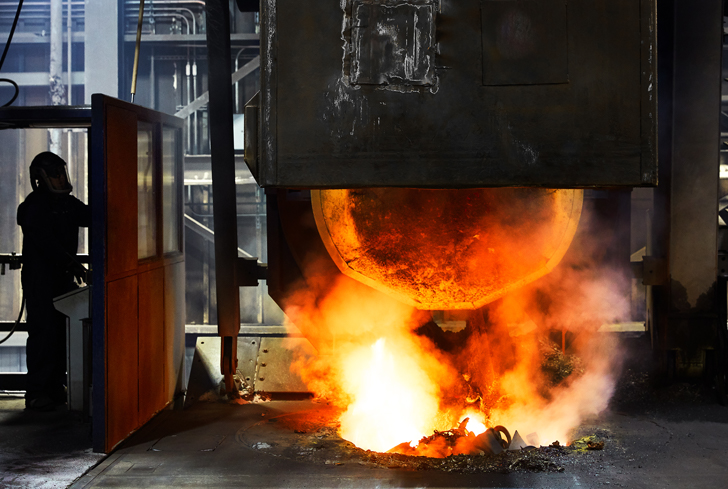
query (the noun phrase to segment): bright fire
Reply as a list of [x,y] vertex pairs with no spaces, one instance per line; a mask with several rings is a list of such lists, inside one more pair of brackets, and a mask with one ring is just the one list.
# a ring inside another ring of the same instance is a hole
[[[629,310],[621,276],[590,264],[592,249],[571,250],[560,266],[543,279],[471,313],[463,331],[444,331],[437,326],[429,312],[419,311],[343,276],[333,284],[322,277],[319,284],[309,284],[286,306],[286,314],[319,351],[318,357],[299,357],[293,367],[314,393],[341,408],[340,435],[364,450],[386,451],[408,443],[414,447],[421,438],[457,428],[467,416],[467,431],[477,435],[489,427],[503,425],[513,434],[517,429],[523,438],[536,432],[541,443],[569,443],[569,433],[587,417],[605,409],[612,394],[618,367],[618,345],[596,331],[603,324],[625,319]],[[416,454],[444,457],[457,451],[429,447]],[[568,333],[568,355],[561,354],[561,331]],[[552,342],[551,333],[557,333],[559,343]],[[310,293],[311,288],[319,287],[319,295]]]
[[437,417],[438,409],[437,388],[412,358],[396,354],[384,337],[380,338],[372,345],[355,352],[344,361],[344,388],[351,396],[352,402],[341,418],[341,436],[360,447],[378,451],[385,451],[405,441],[416,442],[432,430],[432,421]]
[[467,410],[466,413],[460,416],[459,423],[461,423],[466,419],[468,419],[467,427],[468,431],[473,432],[476,436],[486,431],[487,428],[484,422],[484,418],[482,414],[474,410]]

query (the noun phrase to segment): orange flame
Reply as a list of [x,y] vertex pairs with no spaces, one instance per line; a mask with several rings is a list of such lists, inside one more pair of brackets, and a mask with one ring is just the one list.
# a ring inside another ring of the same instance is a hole
[[[327,297],[313,302],[304,290],[285,311],[322,354],[312,359],[298,358],[293,367],[316,395],[326,397],[342,409],[340,435],[360,447],[383,452],[408,441],[413,446],[422,436],[455,428],[468,416],[467,430],[477,435],[488,426],[502,425],[525,436],[537,432],[542,443],[569,442],[569,433],[587,416],[604,410],[612,394],[618,361],[618,344],[597,332],[600,325],[624,318],[629,307],[622,293],[621,277],[589,264],[589,248],[571,251],[560,267],[543,279],[473,313],[465,330],[458,332],[444,331],[434,325],[430,316],[345,277],[326,285]],[[574,356],[566,358],[547,339],[550,330],[568,331],[572,338],[570,349]],[[418,449],[419,455],[442,456],[460,451],[462,447],[433,447]],[[560,375],[548,359],[568,364],[572,375]]]

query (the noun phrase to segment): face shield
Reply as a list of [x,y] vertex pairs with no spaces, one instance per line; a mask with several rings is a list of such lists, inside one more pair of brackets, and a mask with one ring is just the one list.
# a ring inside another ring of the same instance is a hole
[[31,185],[34,190],[39,189],[55,195],[67,195],[73,190],[67,170],[66,164],[64,160],[51,152],[44,152],[37,155],[33,160],[30,166],[30,175]]
[[39,172],[41,179],[46,187],[51,193],[64,195],[69,193],[73,190],[73,186],[71,185],[66,166],[64,165],[55,165],[45,168],[41,168]]

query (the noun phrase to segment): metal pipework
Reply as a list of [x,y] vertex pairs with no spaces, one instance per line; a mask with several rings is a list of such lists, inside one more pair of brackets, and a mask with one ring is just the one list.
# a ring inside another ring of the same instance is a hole
[[[206,3],[202,0],[155,0],[154,3],[157,4],[171,4],[175,5],[180,4],[196,4],[204,7]],[[140,2],[133,0],[126,0],[125,3],[127,5],[134,5]]]
[[[191,66],[188,60],[185,66],[186,86],[186,95],[187,101],[186,105],[189,106],[192,101],[191,92]],[[187,133],[186,135],[187,139],[186,143],[187,149],[187,154],[192,154],[191,147],[192,133],[191,118],[187,116]]]
[[134,97],[136,92],[136,86],[138,71],[138,66],[140,46],[142,26],[143,22],[144,6],[144,0],[141,0],[140,3],[138,19],[136,38],[135,49],[135,55],[134,60],[132,77],[131,94],[131,103],[135,102],[134,101]]
[[[187,29],[187,34],[197,34],[196,21],[193,13],[191,10],[183,8],[177,8],[155,7],[153,13],[150,10],[150,14],[154,17],[171,17],[182,18],[185,22]],[[190,28],[190,20],[181,12],[187,12],[191,15],[192,21],[192,28]],[[147,22],[151,25],[153,22],[151,19]],[[131,14],[127,14],[127,18],[131,16]],[[157,13],[160,11],[165,13]]]
[[[198,112],[194,111],[192,114],[192,127],[193,131],[192,136],[192,148],[193,154],[198,154]],[[197,67],[196,60],[193,58],[192,67],[192,100],[196,99],[198,91],[197,88]]]
[[[235,83],[235,113],[240,113],[239,87],[240,80]],[[249,49],[258,49],[250,46],[245,46],[240,49],[236,55],[235,60],[235,71],[237,72],[239,68],[239,58],[241,54],[245,51]]]

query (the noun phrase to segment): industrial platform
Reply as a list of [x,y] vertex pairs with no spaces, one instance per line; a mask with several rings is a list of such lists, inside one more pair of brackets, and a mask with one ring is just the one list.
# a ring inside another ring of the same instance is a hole
[[634,338],[623,345],[630,351],[609,408],[597,417],[585,420],[574,432],[574,438],[592,435],[605,442],[603,450],[541,449],[534,463],[513,463],[521,454],[500,459],[502,463],[482,463],[483,457],[457,460],[404,458],[363,452],[336,435],[336,411],[323,400],[266,401],[238,404],[211,397],[188,404],[184,409],[165,409],[107,456],[91,452],[90,423],[84,423],[78,414],[60,409],[50,413],[24,412],[22,397],[0,396],[0,488],[203,487],[626,487],[723,487],[728,479],[728,459],[725,455],[728,436],[728,407],[717,404],[709,387],[696,383],[654,384],[646,342]]

